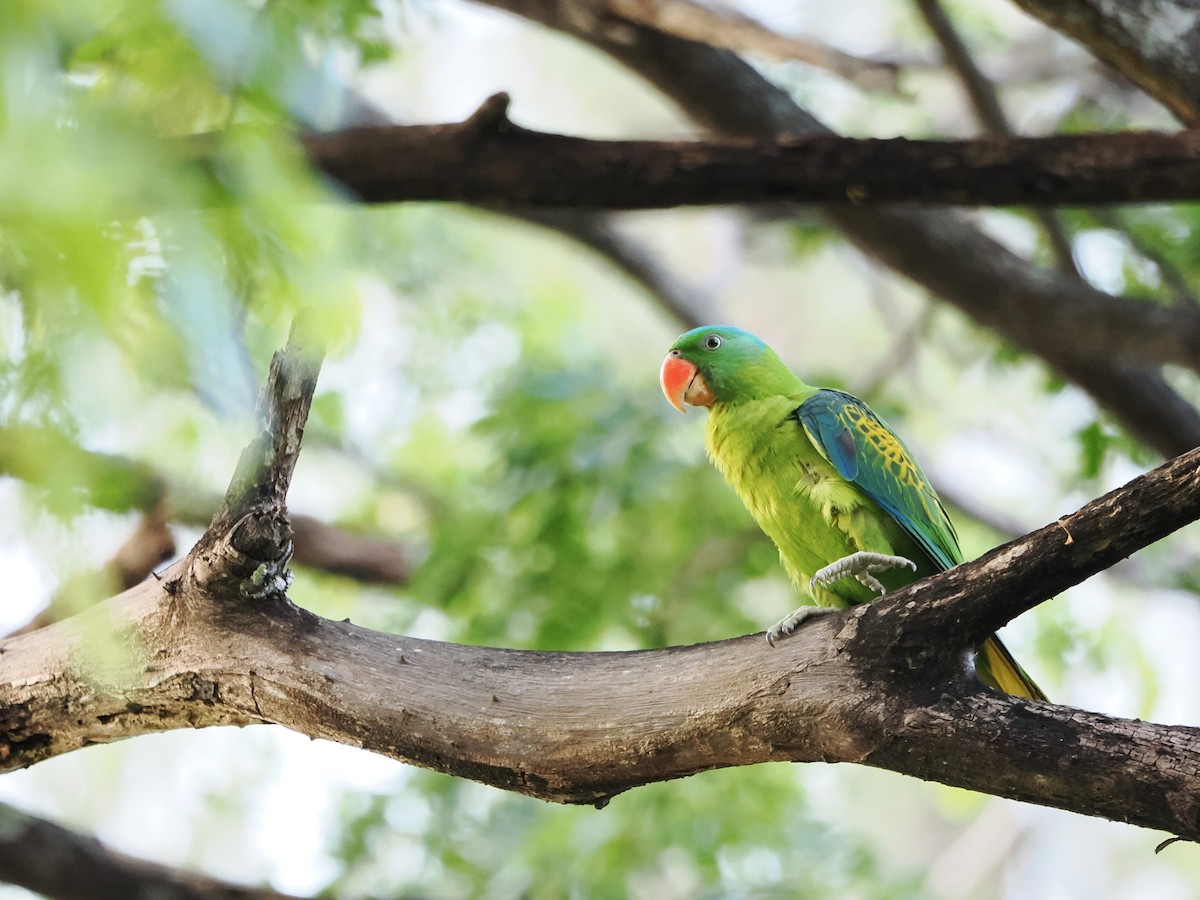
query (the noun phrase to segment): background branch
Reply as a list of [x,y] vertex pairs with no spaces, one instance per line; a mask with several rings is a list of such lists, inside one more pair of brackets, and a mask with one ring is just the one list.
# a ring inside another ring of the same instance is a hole
[[[793,151],[814,157],[793,170],[827,191],[847,157],[835,151],[842,138],[810,138],[761,148],[763,162],[742,170],[757,152],[750,144],[619,142],[600,142],[529,132],[510,123],[505,116],[506,99],[501,94],[460,125],[354,129],[305,139],[314,162],[370,203],[403,199],[410,188],[426,199],[568,203],[586,205],[596,201],[612,206],[633,202],[644,208],[719,196],[725,188],[743,199],[755,197],[754,188],[742,181],[753,169],[767,200],[771,191],[781,191],[778,173],[771,174],[769,160],[779,161]],[[976,285],[970,296],[973,316],[993,329],[1019,331],[1022,343],[1036,347],[1058,342],[1061,335],[1072,334],[1070,345],[1086,347],[1089,354],[1184,365],[1200,371],[1200,308],[1160,306],[1107,294],[1063,275],[1072,288],[1066,303],[1057,293],[1062,283],[1026,277],[1027,263],[997,244],[983,261],[959,249],[975,235],[959,220],[948,220],[954,227],[915,229],[904,239],[930,250],[931,239],[943,242],[935,251],[948,263],[935,274],[922,265],[922,275],[938,277],[940,293],[960,296],[964,281]],[[851,237],[859,239],[869,227],[893,228],[895,221],[857,211],[832,213],[842,222],[860,222]],[[898,269],[912,257],[911,250],[896,247],[897,240],[860,242]],[[743,174],[724,182],[710,167],[731,164]],[[894,173],[894,162],[874,161],[868,168]],[[1137,143],[1146,135],[1101,135]],[[1036,316],[1029,307],[1031,289],[1039,294]],[[1075,138],[1045,138],[1037,141],[1074,143]],[[1185,134],[1182,139],[1200,146],[1200,135]],[[894,211],[892,216],[912,220],[916,213]],[[1064,144],[1055,152],[1072,153]],[[1199,155],[1194,162],[1200,177]]]
[[289,900],[290,896],[270,890],[235,885],[206,876],[157,865],[113,851],[93,838],[83,836],[45,820],[27,814],[7,804],[0,803],[0,880],[57,900],[73,900],[84,897],[94,900]]
[[829,135],[754,140],[656,141],[602,141],[528,130],[506,119],[504,99],[499,110],[486,105],[470,118],[458,124],[370,126],[305,136],[304,143],[312,163],[366,199],[376,202],[447,200],[488,205],[518,204],[599,209],[646,209],[696,205],[773,203],[985,205],[1135,203],[1200,199],[1200,136],[1190,132],[1125,132],[1037,137],[990,136],[968,140],[855,139]]
[[619,18],[647,25],[683,38],[734,51],[752,53],[793,60],[832,72],[866,90],[883,90],[898,93],[898,79],[901,69],[918,65],[915,60],[904,63],[868,59],[852,55],[818,41],[781,35],[752,18],[728,8],[717,8],[683,0],[609,0],[609,8]]
[[1194,6],[1185,0],[1157,0],[1153,3],[1111,4],[1098,0],[1015,0],[1017,5],[1049,26],[1080,42],[1101,60],[1107,62],[1164,105],[1188,126],[1200,125],[1200,71],[1194,63],[1200,56],[1200,25]]
[[[984,131],[993,135],[1015,135],[992,83],[977,65],[969,49],[945,12],[940,0],[916,0],[917,8],[940,46],[946,63],[959,80]],[[1046,206],[1035,206],[1034,212],[1052,248],[1061,269],[1082,278],[1082,274],[1077,266],[1069,237],[1058,215]]]

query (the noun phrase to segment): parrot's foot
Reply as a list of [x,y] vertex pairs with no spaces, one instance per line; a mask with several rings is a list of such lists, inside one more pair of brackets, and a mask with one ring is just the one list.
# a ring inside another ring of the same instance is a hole
[[773,647],[777,641],[788,637],[808,619],[827,613],[837,611],[837,607],[823,607],[812,605],[805,605],[797,609],[770,628],[766,633],[766,641]]
[[864,585],[880,594],[886,593],[886,587],[872,574],[905,565],[915,571],[917,567],[914,562],[904,557],[868,552],[857,552],[834,562],[819,570],[810,581],[811,587],[822,587],[844,578],[852,576]]

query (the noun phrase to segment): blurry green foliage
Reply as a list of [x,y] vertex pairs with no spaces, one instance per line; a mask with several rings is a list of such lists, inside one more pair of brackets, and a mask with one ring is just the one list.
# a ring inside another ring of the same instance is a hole
[[416,773],[402,793],[347,797],[343,813],[348,822],[334,850],[343,872],[322,894],[327,897],[408,896],[443,898],[466,896],[549,898],[634,897],[850,897],[898,900],[920,897],[921,873],[893,873],[881,868],[870,849],[816,819],[796,782],[793,766],[763,765],[747,769],[711,771],[682,781],[651,785],[618,796],[605,809],[554,806],[428,773]]
[[443,499],[432,527],[430,553],[412,585],[416,597],[443,608],[462,627],[461,638],[472,643],[514,642],[534,648],[590,647],[605,639],[651,646],[730,635],[758,627],[729,602],[734,587],[744,578],[775,569],[774,552],[751,526],[738,503],[702,459],[686,466],[676,453],[664,422],[669,411],[658,395],[629,395],[604,377],[603,360],[574,357],[569,368],[551,361],[528,360],[498,390],[489,414],[475,428],[477,439],[486,442],[490,463],[465,489]]

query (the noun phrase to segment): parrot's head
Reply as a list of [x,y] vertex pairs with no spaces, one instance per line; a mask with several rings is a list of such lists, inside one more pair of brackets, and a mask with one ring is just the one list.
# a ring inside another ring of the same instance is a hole
[[687,332],[678,338],[667,353],[660,372],[660,383],[667,400],[681,412],[686,411],[684,404],[710,408],[716,403],[733,403],[766,393],[793,378],[776,354],[759,337],[732,326],[704,326]]

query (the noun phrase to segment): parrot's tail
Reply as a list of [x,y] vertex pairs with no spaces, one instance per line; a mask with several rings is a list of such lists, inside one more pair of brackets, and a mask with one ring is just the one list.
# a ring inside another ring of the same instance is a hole
[[1008,694],[1038,700],[1049,700],[1042,691],[1024,671],[997,637],[993,635],[985,641],[978,651],[976,662],[977,675],[984,683]]

